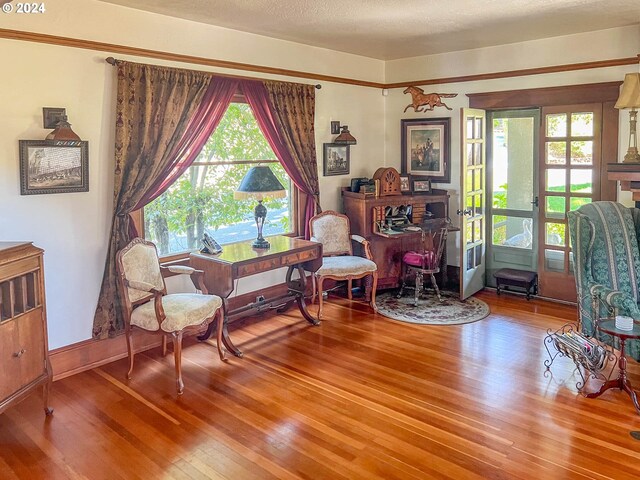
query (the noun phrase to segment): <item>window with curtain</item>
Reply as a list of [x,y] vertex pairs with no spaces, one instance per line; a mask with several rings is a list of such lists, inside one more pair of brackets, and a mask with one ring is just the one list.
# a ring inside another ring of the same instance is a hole
[[268,213],[263,235],[287,234],[293,231],[294,208],[291,199],[291,183],[289,178],[264,137],[248,104],[236,100],[230,104],[220,123],[192,165],[159,197],[144,207],[144,237],[156,244],[161,255],[170,255],[197,249],[205,231],[221,244],[225,244],[256,238],[256,228],[253,212],[256,202],[252,200],[240,201],[234,199],[233,194],[249,168],[258,164],[268,165],[287,190],[286,198],[265,200]]

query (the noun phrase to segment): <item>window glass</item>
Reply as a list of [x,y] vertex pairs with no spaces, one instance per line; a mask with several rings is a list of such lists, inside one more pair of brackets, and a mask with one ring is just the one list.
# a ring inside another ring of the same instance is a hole
[[220,245],[256,238],[257,230],[253,213],[257,200],[234,200],[234,192],[249,169],[259,164],[268,165],[288,192],[285,199],[265,199],[264,204],[268,210],[263,236],[290,232],[291,209],[290,204],[291,192],[290,181],[261,132],[249,106],[243,103],[232,103],[218,126],[191,167],[163,194],[144,208],[144,219],[145,237],[156,244],[161,255],[195,250],[201,247],[200,240],[207,231]]

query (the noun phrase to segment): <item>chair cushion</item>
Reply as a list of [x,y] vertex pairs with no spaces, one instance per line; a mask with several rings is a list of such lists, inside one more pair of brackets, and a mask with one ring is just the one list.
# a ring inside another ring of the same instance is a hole
[[422,253],[412,251],[405,253],[403,257],[403,262],[408,265],[421,268],[430,269],[434,269],[438,267],[437,262],[437,257],[436,252],[429,250]]
[[[218,308],[222,305],[222,300],[219,296],[187,293],[180,294],[170,294],[162,297],[162,303],[166,317],[161,326],[162,330],[166,332],[177,332],[189,326],[202,324],[204,320],[213,316]],[[134,309],[131,316],[131,324],[150,331],[158,331],[158,322],[155,314],[154,301],[152,300]]]
[[375,272],[377,269],[377,265],[372,261],[361,257],[353,256],[336,256],[334,257],[323,257],[323,263],[321,267],[316,273],[317,276],[324,276],[329,275],[338,276],[361,275],[371,272]]
[[323,244],[323,255],[337,255],[345,253],[352,253],[351,243],[348,220],[346,217],[339,215],[333,215],[326,212],[311,219],[311,226],[315,240]]

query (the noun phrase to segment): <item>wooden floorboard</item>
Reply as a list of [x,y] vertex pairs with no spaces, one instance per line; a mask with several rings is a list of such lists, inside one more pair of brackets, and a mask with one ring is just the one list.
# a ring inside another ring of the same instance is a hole
[[[630,437],[630,430],[640,430],[640,418],[625,393],[611,390],[598,399],[585,399],[577,393],[573,364],[565,358],[555,362],[550,375],[545,374],[543,339],[548,328],[555,329],[576,317],[575,307],[483,291],[478,296],[490,305],[492,315],[472,324],[449,326],[422,326],[393,321],[372,313],[365,303],[332,297],[325,305],[325,319],[320,327],[310,326],[294,311],[246,322],[231,333],[236,344],[246,353],[244,358],[221,363],[213,346],[188,339],[183,354],[185,394],[176,397],[172,354],[164,358],[157,349],[137,355],[133,380],[126,380],[127,360],[122,360],[55,382],[52,393],[53,418],[45,418],[37,394],[0,415],[0,479],[345,479],[637,479],[640,475],[640,442]],[[640,386],[640,364],[630,361],[631,381]]]

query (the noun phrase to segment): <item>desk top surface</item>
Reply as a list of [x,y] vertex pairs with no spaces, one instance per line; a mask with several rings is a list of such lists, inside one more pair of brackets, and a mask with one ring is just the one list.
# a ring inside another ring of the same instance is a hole
[[300,251],[310,250],[318,248],[320,244],[316,242],[279,235],[267,237],[271,246],[267,249],[260,249],[252,247],[253,239],[241,242],[225,245],[223,245],[223,251],[215,255],[201,253],[197,252],[191,253],[191,256],[209,259],[218,262],[227,263],[231,264],[266,259]]

